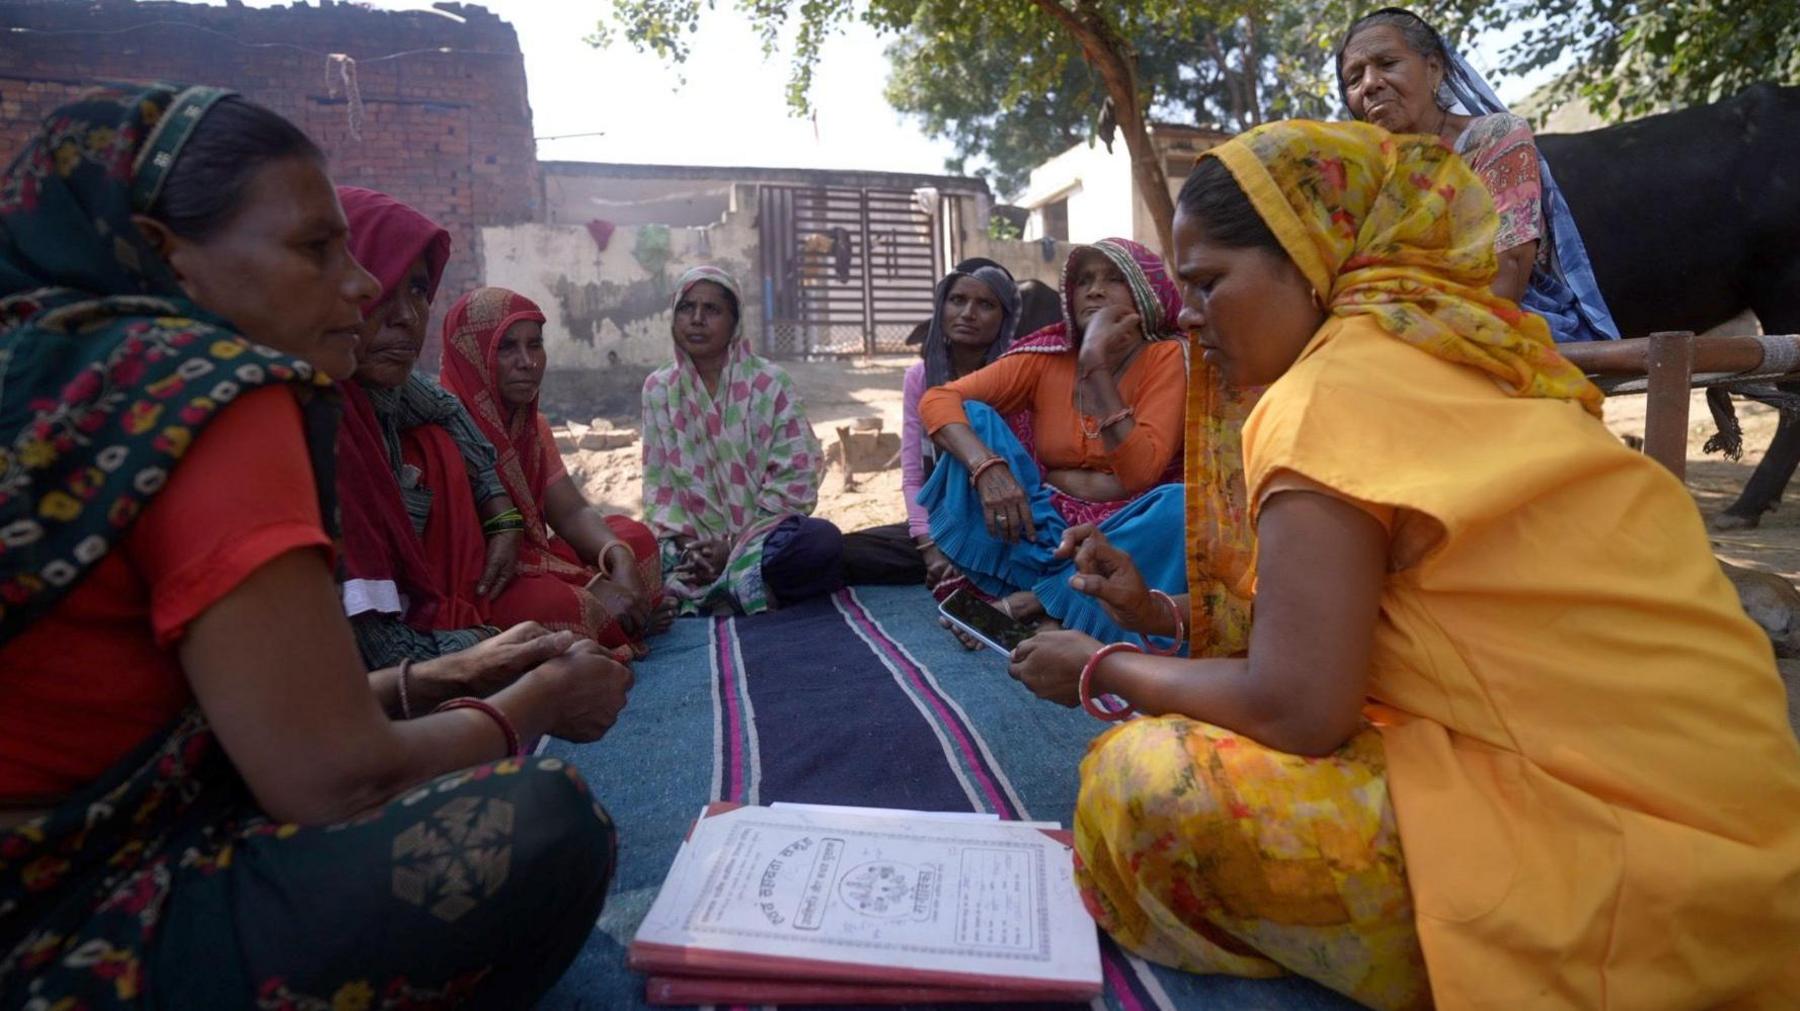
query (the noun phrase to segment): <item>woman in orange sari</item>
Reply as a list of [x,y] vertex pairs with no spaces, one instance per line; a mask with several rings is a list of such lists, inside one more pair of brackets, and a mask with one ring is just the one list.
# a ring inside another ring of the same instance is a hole
[[[1664,468],[1621,444],[1600,421],[1601,393],[1554,348],[1546,320],[1494,292],[1497,217],[1487,189],[1465,162],[1430,136],[1398,136],[1364,123],[1263,125],[1205,153],[1177,200],[1174,265],[1195,350],[1232,388],[1267,387],[1241,429],[1245,485],[1255,539],[1254,619],[1244,657],[1161,658],[1066,630],[1037,635],[1014,650],[1012,673],[1040,696],[1122,723],[1096,740],[1083,763],[1074,823],[1077,880],[1103,928],[1139,956],[1188,970],[1260,977],[1293,971],[1373,1007],[1800,1007],[1800,759],[1767,637],[1747,616],[1713,555],[1692,497]],[[1072,527],[1062,549],[1075,555],[1077,589],[1097,595],[1122,626],[1145,635],[1180,632],[1174,613],[1150,597],[1132,561],[1089,527]]]
[[604,516],[592,506],[566,472],[547,422],[537,407],[546,361],[542,331],[545,318],[535,302],[503,288],[483,287],[461,297],[445,316],[442,385],[459,398],[497,452],[497,475],[525,521],[514,584],[494,600],[491,619],[501,624],[530,619],[555,630],[572,630],[641,657],[647,650],[643,636],[666,628],[671,613],[660,607],[663,598],[659,550],[654,534],[644,524],[624,516]]

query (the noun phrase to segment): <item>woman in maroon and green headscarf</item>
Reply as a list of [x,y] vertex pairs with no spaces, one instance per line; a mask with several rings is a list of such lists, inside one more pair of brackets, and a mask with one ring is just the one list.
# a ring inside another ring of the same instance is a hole
[[[614,831],[576,775],[520,755],[520,741],[546,733],[593,740],[622,708],[629,672],[573,636],[523,628],[446,659],[370,673],[361,662],[333,580],[337,381],[354,370],[359,318],[377,285],[346,251],[346,224],[317,146],[289,122],[215,88],[156,85],[101,89],[56,110],[0,179],[0,1007],[200,1007],[527,1004],[556,980],[591,931],[613,866]],[[488,683],[509,685],[483,699],[447,699],[443,687]],[[389,719],[396,698],[420,717]]]

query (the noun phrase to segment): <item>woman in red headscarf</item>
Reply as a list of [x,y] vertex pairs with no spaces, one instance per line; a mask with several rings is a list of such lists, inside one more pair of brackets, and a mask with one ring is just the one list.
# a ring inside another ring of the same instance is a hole
[[381,192],[347,186],[337,188],[349,228],[350,253],[381,282],[381,297],[367,308],[360,332],[354,380],[344,384],[345,414],[339,445],[337,482],[343,517],[343,554],[339,573],[346,613],[351,617],[365,662],[376,668],[458,652],[496,632],[491,603],[508,588],[524,524],[495,471],[495,450],[456,399],[415,371],[426,338],[430,307],[451,251],[450,233],[421,212]]
[[483,287],[463,296],[451,307],[444,324],[442,385],[458,397],[497,452],[497,475],[524,519],[524,532],[515,580],[492,604],[491,617],[500,622],[532,619],[554,629],[569,629],[586,634],[606,646],[644,652],[642,636],[665,627],[672,613],[660,606],[663,598],[659,549],[654,534],[644,524],[621,515],[604,516],[588,502],[565,469],[547,423],[538,408],[538,396],[547,362],[543,342],[544,313],[531,300],[503,288]]

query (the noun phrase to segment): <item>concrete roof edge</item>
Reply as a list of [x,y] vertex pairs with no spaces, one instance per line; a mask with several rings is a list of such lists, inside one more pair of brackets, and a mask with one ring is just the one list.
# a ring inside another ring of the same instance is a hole
[[794,182],[833,185],[858,185],[909,188],[932,186],[956,192],[992,195],[986,181],[977,177],[887,172],[875,170],[824,169],[744,166],[717,166],[540,160],[540,169],[547,176],[635,179],[718,179],[744,183],[767,182],[773,183]]

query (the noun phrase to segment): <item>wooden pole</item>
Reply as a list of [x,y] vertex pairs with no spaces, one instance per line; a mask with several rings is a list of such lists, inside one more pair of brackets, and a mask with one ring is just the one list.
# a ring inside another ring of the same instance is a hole
[[[1639,338],[1613,341],[1599,341],[1558,345],[1559,353],[1590,375],[1646,375],[1648,368],[1650,339]],[[1699,373],[1735,373],[1756,371],[1764,364],[1764,346],[1757,336],[1708,336],[1692,340],[1692,370]]]
[[1648,380],[1644,452],[1665,466],[1679,479],[1685,481],[1685,469],[1690,391],[1693,362],[1694,334],[1690,331],[1654,332],[1648,339]]

